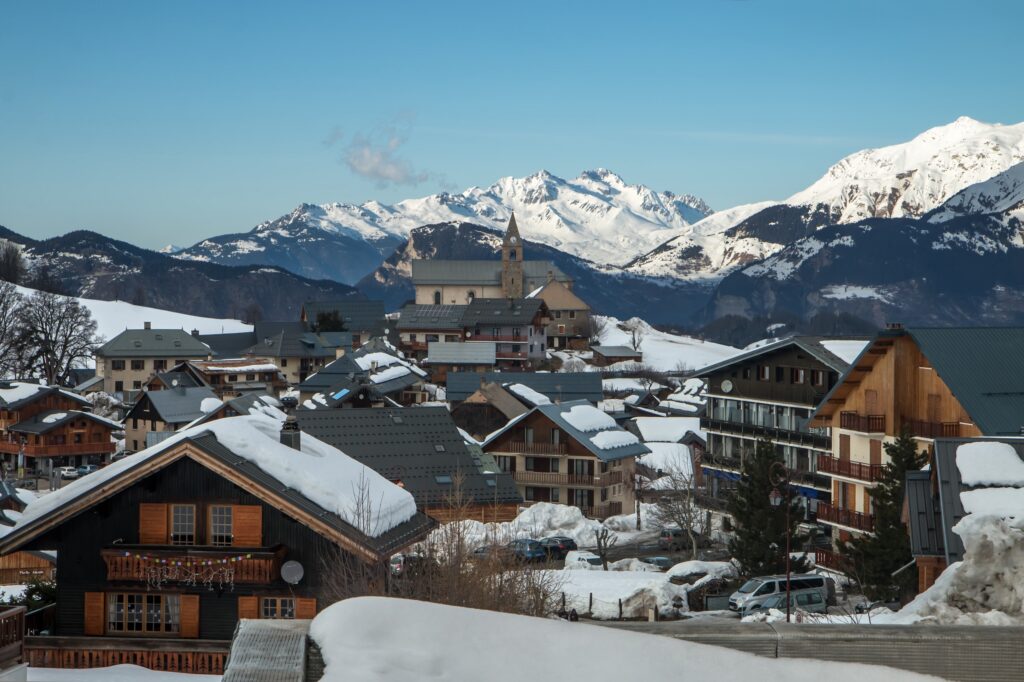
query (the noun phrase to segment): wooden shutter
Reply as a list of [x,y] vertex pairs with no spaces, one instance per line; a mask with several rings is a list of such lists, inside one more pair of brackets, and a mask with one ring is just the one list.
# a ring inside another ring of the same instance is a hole
[[189,594],[180,594],[180,633],[182,638],[187,638],[194,639],[199,637],[199,595]]
[[851,440],[849,434],[840,434],[839,439],[839,456],[840,460],[847,461],[850,459],[850,450]]
[[258,505],[234,505],[232,512],[232,531],[233,535],[232,542],[233,546],[252,547],[262,547],[262,507]]
[[873,439],[869,441],[870,445],[870,465],[880,465],[882,457],[882,444],[881,440]]
[[139,544],[168,544],[168,509],[166,504],[158,503],[139,503]]
[[316,598],[295,598],[295,618],[300,619],[313,619],[316,615]]
[[84,635],[103,635],[105,622],[105,593],[101,592],[86,592],[84,595]]
[[259,618],[259,607],[258,609],[259,599],[255,596],[238,596],[238,619],[255,619]]

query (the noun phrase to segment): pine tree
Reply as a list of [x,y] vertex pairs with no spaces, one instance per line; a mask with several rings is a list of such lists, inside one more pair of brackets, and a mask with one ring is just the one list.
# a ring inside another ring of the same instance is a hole
[[916,572],[908,569],[893,577],[893,573],[908,564],[912,559],[909,535],[902,518],[906,475],[908,471],[919,470],[927,460],[927,454],[918,452],[916,442],[905,428],[896,441],[883,445],[889,460],[883,467],[878,483],[868,491],[872,501],[874,520],[874,534],[857,537],[839,548],[844,558],[851,566],[853,573],[859,580],[866,596],[872,599],[896,600],[914,595],[916,585]]
[[[778,507],[773,507],[770,500],[773,489],[777,487],[773,481],[783,472],[784,460],[769,441],[763,440],[758,442],[753,456],[745,456],[741,471],[741,478],[727,507],[735,526],[735,536],[730,542],[731,555],[739,562],[744,575],[753,576],[785,573],[786,567],[785,553],[787,530],[791,535],[791,550],[795,551],[803,540],[795,535],[796,527],[802,517],[802,511],[796,496],[783,485],[778,487],[784,499]],[[806,562],[799,560],[791,562],[791,570],[795,573],[803,570]],[[789,528],[786,527],[786,499],[790,505]]]

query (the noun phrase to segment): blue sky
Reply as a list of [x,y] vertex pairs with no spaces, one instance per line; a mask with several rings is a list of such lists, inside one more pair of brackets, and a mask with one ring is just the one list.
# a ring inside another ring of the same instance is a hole
[[598,166],[610,167],[630,182],[702,196],[715,208],[786,196],[813,182],[834,161],[858,149],[897,142],[962,115],[1004,124],[1024,120],[1019,45],[1024,6],[1016,2],[780,2],[729,0],[659,3],[636,2],[400,3],[25,2],[0,4],[0,225],[39,239],[82,227],[145,245],[186,244],[214,234],[245,231],[304,202],[394,200],[548,170],[564,177]]

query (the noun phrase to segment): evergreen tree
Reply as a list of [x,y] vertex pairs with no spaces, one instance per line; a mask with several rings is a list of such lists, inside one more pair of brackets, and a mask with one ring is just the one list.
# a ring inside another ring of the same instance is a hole
[[919,470],[927,460],[927,455],[917,451],[917,443],[905,428],[895,442],[883,445],[889,460],[883,467],[880,480],[868,492],[872,502],[874,521],[874,534],[857,537],[840,547],[841,553],[860,582],[866,596],[872,599],[896,600],[912,596],[916,590],[917,572],[909,568],[894,577],[893,573],[908,564],[912,559],[909,535],[902,518],[906,475],[908,471]]
[[315,323],[313,326],[315,332],[341,332],[347,330],[338,310],[332,310],[330,311],[322,311],[317,313]]
[[[741,469],[741,478],[727,507],[735,526],[735,536],[730,542],[731,555],[739,562],[744,575],[751,576],[785,573],[786,567],[785,554],[787,531],[791,534],[791,551],[797,551],[803,540],[795,535],[796,527],[803,515],[797,496],[783,484],[778,486],[773,481],[785,472],[783,458],[769,441],[760,440],[752,456],[745,457]],[[777,508],[771,505],[772,491],[777,487],[784,500]],[[805,561],[791,561],[791,569],[795,574],[805,569]],[[789,527],[786,526],[786,501],[790,504]]]

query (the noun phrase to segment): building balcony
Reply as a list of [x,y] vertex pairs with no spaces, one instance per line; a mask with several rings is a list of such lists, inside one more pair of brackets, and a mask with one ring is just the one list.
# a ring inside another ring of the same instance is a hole
[[961,426],[959,422],[935,422],[903,418],[902,423],[910,432],[915,437],[931,439],[940,438],[956,438],[961,437]]
[[827,568],[832,570],[841,571],[845,570],[842,558],[840,554],[831,550],[822,548],[815,548],[814,552],[815,558],[815,566]]
[[835,525],[867,533],[873,532],[874,516],[850,510],[837,508],[830,504],[819,503],[817,507],[817,520],[831,525]]
[[621,502],[610,502],[592,507],[579,507],[585,517],[590,518],[603,519],[612,516],[617,516],[623,513]]
[[524,471],[516,471],[512,473],[514,479],[517,483],[556,486],[583,487],[604,487],[623,483],[623,471],[612,471],[594,476],[589,475],[571,474],[552,472]]
[[[102,455],[114,452],[116,447],[115,443],[108,441],[106,442],[83,443],[73,444],[37,445],[28,444],[24,446],[24,452],[26,456],[33,456],[37,457],[93,455]],[[21,447],[18,443],[7,441],[0,441],[0,453],[7,454],[18,454]]]
[[524,360],[528,359],[528,354],[525,352],[501,351],[496,351],[495,354],[496,359],[507,360]]
[[874,482],[881,479],[883,464],[869,464],[837,458],[830,455],[818,454],[818,471],[823,474],[845,477],[867,482]]
[[24,659],[32,667],[72,668],[76,669],[131,664],[158,671],[219,675],[223,673],[231,642],[227,640],[202,640],[161,637],[30,636],[25,638]]
[[861,415],[855,412],[843,411],[840,415],[840,427],[844,429],[865,433],[885,433],[885,415]]
[[823,449],[828,449],[831,445],[830,437],[826,435],[812,432],[750,424],[727,420],[704,417],[700,421],[702,430],[732,435],[745,436],[752,438],[764,438],[770,440],[808,447]]
[[[206,581],[207,575],[222,569],[231,570],[230,581],[238,584],[267,585],[278,580],[286,548],[281,545],[271,548],[240,548],[228,547],[211,549],[182,546],[169,547],[165,546],[119,545],[102,549],[100,554],[107,566],[107,581],[150,582],[156,580],[170,582]],[[228,575],[215,575],[214,582]]]
[[567,454],[566,444],[537,443],[530,443],[514,441],[508,443],[494,452],[505,452],[517,454],[523,454],[549,456],[563,456]]
[[23,648],[26,629],[25,621],[27,609],[23,605],[4,609],[0,614],[0,670],[6,669],[7,667],[22,661],[24,652]]
[[505,335],[473,334],[472,336],[467,337],[467,341],[489,341],[509,343],[529,343],[533,337]]

